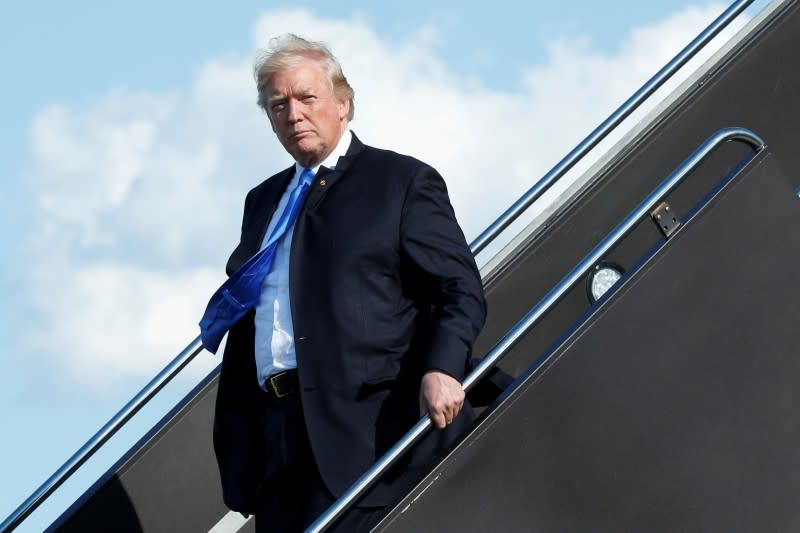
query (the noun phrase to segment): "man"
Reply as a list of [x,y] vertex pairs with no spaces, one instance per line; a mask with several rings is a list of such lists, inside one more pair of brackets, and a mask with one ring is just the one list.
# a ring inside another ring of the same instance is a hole
[[257,306],[230,328],[219,381],[214,436],[226,504],[233,510],[255,515],[257,531],[300,531],[313,521],[414,424],[421,414],[429,414],[436,428],[334,527],[341,531],[364,531],[377,522],[380,510],[404,494],[473,417],[461,386],[473,342],[484,322],[485,304],[478,270],[453,213],[442,178],[433,168],[413,158],[363,145],[348,127],[354,113],[353,92],[335,58],[324,45],[288,35],[273,40],[254,67],[260,103],[278,139],[296,163],[251,190],[245,201],[241,240],[226,266],[230,275],[269,242],[283,213],[292,211],[302,181],[314,176],[296,219],[279,238],[274,260],[262,285]]

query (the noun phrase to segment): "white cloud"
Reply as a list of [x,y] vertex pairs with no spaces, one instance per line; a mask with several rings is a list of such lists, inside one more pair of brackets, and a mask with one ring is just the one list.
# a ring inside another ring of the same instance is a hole
[[[63,276],[59,276],[49,285],[42,285],[33,293],[34,302],[49,312],[48,334],[33,336],[28,340],[29,348],[63,358],[58,373],[61,380],[68,378],[79,384],[92,386],[99,390],[112,390],[119,380],[132,376],[150,376],[162,367],[198,334],[196,326],[198,310],[204,309],[207,295],[219,281],[219,273],[203,267],[159,272],[133,266],[97,262],[78,265],[67,265]],[[42,265],[32,273],[39,280],[59,272],[50,266]],[[50,292],[56,284],[60,290]]]
[[[30,130],[34,166],[29,179],[38,201],[35,230],[30,240],[31,295],[43,318],[28,331],[28,344],[80,383],[111,386],[115,379],[131,375],[149,376],[169,360],[197,333],[196,325],[209,294],[223,278],[224,261],[238,238],[242,200],[247,189],[290,163],[256,106],[250,52],[242,56],[211,57],[198,71],[192,87],[169,94],[141,94],[117,88],[96,104],[82,109],[52,104],[37,115]],[[356,119],[352,127],[366,142],[412,154],[433,163],[447,179],[454,205],[469,237],[475,235],[723,9],[716,5],[686,10],[656,25],[635,30],[614,55],[592,53],[590,43],[580,40],[553,42],[546,64],[522,66],[508,76],[521,80],[518,91],[500,91],[458,75],[433,50],[434,31],[428,27],[400,42],[386,42],[365,20],[324,20],[305,10],[266,12],[254,26],[254,47],[264,47],[269,36],[314,27],[314,38],[330,43],[356,90]],[[48,343],[39,342],[43,328],[48,331]]]

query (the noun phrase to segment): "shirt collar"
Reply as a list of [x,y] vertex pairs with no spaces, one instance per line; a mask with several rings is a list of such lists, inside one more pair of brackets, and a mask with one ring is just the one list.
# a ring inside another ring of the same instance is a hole
[[[334,171],[339,158],[346,155],[352,141],[352,135],[351,130],[347,127],[338,142],[335,148],[323,162],[311,169],[315,175],[316,175],[321,165]],[[296,161],[295,166],[296,171],[294,175],[300,175],[305,168]]]

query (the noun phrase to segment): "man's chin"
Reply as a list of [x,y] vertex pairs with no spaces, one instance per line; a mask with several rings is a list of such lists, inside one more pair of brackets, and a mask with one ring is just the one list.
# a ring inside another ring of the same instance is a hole
[[292,155],[294,159],[304,166],[309,167],[319,162],[318,158],[322,148],[316,144],[307,144],[302,142],[294,143],[291,147],[286,147],[287,151]]

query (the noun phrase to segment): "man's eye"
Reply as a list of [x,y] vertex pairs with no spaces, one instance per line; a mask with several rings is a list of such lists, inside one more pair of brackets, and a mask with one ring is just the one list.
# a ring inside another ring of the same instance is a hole
[[307,95],[303,97],[303,101],[306,102],[310,102],[316,99],[317,98],[313,95]]
[[273,112],[279,112],[283,110],[285,108],[285,104],[283,103],[279,103],[277,104],[273,104],[272,109]]

